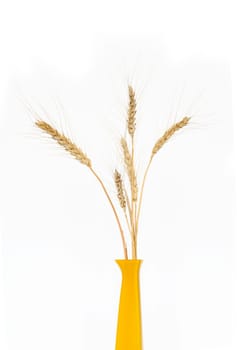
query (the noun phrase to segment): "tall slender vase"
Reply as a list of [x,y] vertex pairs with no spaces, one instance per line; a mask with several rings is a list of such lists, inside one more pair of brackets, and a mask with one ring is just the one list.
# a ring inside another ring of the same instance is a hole
[[140,298],[139,275],[140,267],[143,260],[116,260],[116,262],[119,266],[121,270],[122,276],[122,280],[119,306],[117,327],[116,342],[116,346],[115,350],[142,350],[142,335],[141,312]]

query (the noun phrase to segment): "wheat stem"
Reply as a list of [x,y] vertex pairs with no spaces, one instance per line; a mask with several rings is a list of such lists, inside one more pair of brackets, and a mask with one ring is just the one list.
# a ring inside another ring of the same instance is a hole
[[132,238],[132,230],[127,214],[126,209],[124,209],[124,212],[125,218],[129,232]]
[[126,188],[124,188],[124,191],[126,199],[127,206],[129,214],[130,220],[131,223],[132,221],[132,214],[130,201],[128,195]]
[[117,212],[111,199],[105,186],[103,182],[96,172],[95,172],[93,168],[90,168],[91,171],[97,179],[102,187],[103,190],[111,206],[115,216],[117,223],[119,227],[120,232],[122,240],[123,247],[125,259],[128,259],[127,248],[125,239],[123,230],[118,216]]
[[137,240],[135,236],[133,234],[132,241],[132,257],[133,259],[137,259]]
[[141,207],[143,195],[144,189],[145,184],[148,172],[152,162],[153,157],[151,157],[149,162],[147,166],[144,174],[142,183],[141,188],[140,196],[139,198],[137,214],[136,219],[136,234],[137,236],[138,228],[139,220]]

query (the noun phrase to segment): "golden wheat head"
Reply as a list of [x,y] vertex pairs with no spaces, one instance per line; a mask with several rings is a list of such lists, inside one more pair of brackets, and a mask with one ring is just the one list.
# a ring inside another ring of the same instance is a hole
[[129,98],[128,116],[127,123],[128,127],[128,131],[131,136],[133,136],[135,132],[136,124],[135,116],[136,112],[136,102],[135,93],[132,87],[130,85],[128,86]]
[[162,147],[174,134],[174,133],[178,131],[184,127],[189,123],[190,118],[188,117],[184,117],[181,121],[174,124],[164,133],[162,137],[158,139],[154,146],[152,150],[152,156],[154,156]]
[[126,201],[124,191],[123,182],[121,176],[121,174],[116,170],[115,169],[114,175],[114,179],[117,191],[117,195],[121,208],[125,209],[126,207]]
[[132,199],[133,201],[137,201],[137,194],[138,190],[137,187],[137,183],[135,171],[133,164],[132,158],[128,148],[128,146],[126,141],[123,137],[121,140],[121,145],[123,150],[124,160],[126,167],[127,172],[131,187],[132,191]]
[[83,164],[91,168],[91,161],[81,149],[73,142],[67,137],[63,134],[61,133],[49,124],[46,122],[42,120],[37,120],[35,123],[36,126],[49,135],[60,145],[75,158]]

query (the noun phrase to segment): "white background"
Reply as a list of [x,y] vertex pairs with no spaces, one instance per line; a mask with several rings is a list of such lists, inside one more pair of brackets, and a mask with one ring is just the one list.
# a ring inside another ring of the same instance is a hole
[[[120,273],[113,260],[122,257],[120,237],[110,209],[99,186],[86,169],[70,158],[33,127],[33,118],[38,114],[69,134],[83,147],[104,179],[115,201],[112,173],[115,166],[120,166],[119,139],[125,129],[128,81],[133,84],[138,96],[137,131],[137,168],[141,179],[152,144],[170,124],[186,115],[193,116],[191,125],[166,146],[154,160],[145,191],[140,230],[139,255],[144,261],[141,270],[141,285],[144,338],[144,349],[242,350],[243,305],[242,301],[243,243],[240,218],[242,189],[241,148],[242,85],[241,14],[238,2],[218,1],[83,2],[29,1],[1,2],[0,20],[1,56],[0,156],[1,162],[0,184],[1,278],[0,346],[2,350],[57,349],[114,349],[120,280]],[[233,103],[231,107],[231,84],[233,92]]]

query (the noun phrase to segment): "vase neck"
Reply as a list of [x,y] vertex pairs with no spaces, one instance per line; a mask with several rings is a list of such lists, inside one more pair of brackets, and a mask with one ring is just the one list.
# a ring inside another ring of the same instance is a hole
[[116,262],[120,268],[123,273],[126,272],[139,272],[142,261],[143,260],[135,259],[125,259],[121,260],[116,260]]

